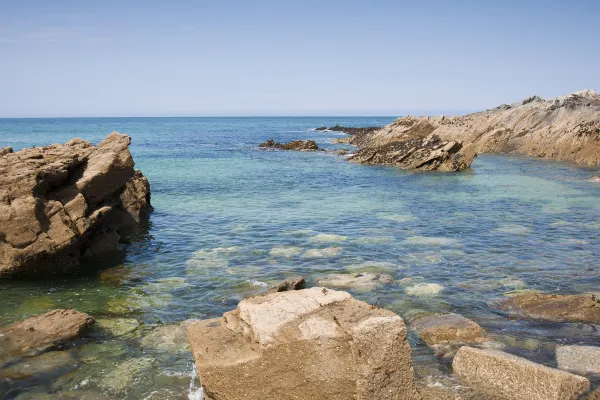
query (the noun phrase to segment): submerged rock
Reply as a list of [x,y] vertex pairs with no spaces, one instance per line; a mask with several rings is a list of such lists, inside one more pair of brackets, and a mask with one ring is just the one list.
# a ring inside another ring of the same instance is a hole
[[0,328],[0,365],[9,360],[28,355],[33,355],[47,350],[64,346],[80,335],[95,322],[93,318],[86,314],[72,310],[58,309],[35,317]]
[[294,246],[275,246],[269,251],[269,255],[273,257],[281,257],[290,258],[296,255],[300,254],[304,251],[303,248]]
[[147,348],[164,351],[175,354],[181,354],[189,351],[189,347],[186,333],[186,329],[189,324],[187,321],[182,323],[167,325],[156,328],[150,333],[141,339],[140,343],[143,348]]
[[77,367],[78,362],[73,358],[69,352],[65,351],[51,351],[35,357],[29,357],[20,362],[13,364],[6,368],[0,369],[0,376],[6,377],[12,379],[23,379],[42,374],[46,376],[51,375],[62,375]]
[[558,346],[556,349],[556,357],[558,368],[579,374],[600,374],[600,347],[592,346]]
[[498,305],[499,308],[508,313],[522,318],[558,322],[600,323],[600,300],[593,295],[560,295],[536,293],[526,293],[524,294],[518,294],[503,300]]
[[367,272],[356,272],[358,273],[340,274],[333,274],[317,279],[317,284],[327,287],[342,288],[349,288],[361,291],[372,291],[386,284],[392,283],[394,281],[391,275]]
[[309,239],[310,242],[338,242],[345,241],[349,238],[346,236],[339,235],[333,234],[325,234],[321,233],[314,236],[310,238]]
[[465,346],[459,349],[452,363],[454,373],[469,383],[491,395],[495,395],[507,400],[574,400],[589,390],[590,382],[585,378],[562,371],[544,366],[510,354],[495,350],[482,350]]
[[208,399],[227,398],[277,399],[281,400],[302,398],[337,399],[363,398],[368,399],[421,399],[414,382],[410,349],[406,337],[406,329],[401,318],[389,311],[383,310],[353,299],[348,293],[317,287],[309,289],[270,294],[241,301],[236,310],[224,314],[223,318],[201,321],[189,326],[188,335],[205,393]]
[[405,293],[415,296],[434,296],[440,293],[444,288],[442,285],[434,283],[420,283],[410,286],[405,289]]
[[473,342],[482,342],[485,332],[477,323],[458,314],[448,314],[444,315],[438,314],[430,314],[418,317],[412,321],[410,325],[411,329],[417,332],[421,340],[429,346],[444,344],[449,344]]
[[132,358],[118,365],[111,371],[100,379],[99,386],[110,392],[118,394],[124,394],[134,383],[140,379],[153,367],[155,360],[151,358],[143,357],[138,358]]
[[303,258],[328,258],[337,256],[341,253],[342,249],[341,247],[328,247],[330,248],[318,249],[313,249],[305,251],[302,255]]
[[271,148],[285,150],[313,151],[320,150],[318,146],[315,141],[309,140],[298,140],[287,143],[276,142],[272,139],[265,141],[258,146],[260,148]]
[[150,187],[146,178],[135,167],[129,148],[131,137],[114,132],[97,146],[80,139],[74,139],[63,145],[56,145],[26,149],[0,157],[0,243],[0,277],[11,277],[27,275],[46,275],[75,270],[81,266],[79,262],[116,249],[124,233],[137,224],[150,210]]

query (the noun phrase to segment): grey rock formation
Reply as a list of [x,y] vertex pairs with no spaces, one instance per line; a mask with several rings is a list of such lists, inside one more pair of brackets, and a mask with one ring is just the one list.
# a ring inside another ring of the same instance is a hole
[[73,139],[66,144],[26,149],[0,157],[0,277],[9,277],[29,275],[39,276],[74,270],[80,266],[80,261],[115,249],[126,231],[136,225],[151,210],[149,182],[142,174],[134,169],[134,163],[129,148],[131,137],[114,132],[97,146],[80,139]]
[[262,143],[257,147],[262,148],[267,148],[285,150],[310,151],[320,150],[318,146],[315,141],[309,140],[298,140],[287,143],[276,142],[272,139],[270,139]]
[[325,399],[422,399],[414,383],[411,355],[403,320],[395,314],[353,299],[348,293],[316,287],[310,289],[279,292],[242,300],[235,311],[225,313],[223,318],[196,322],[188,328],[188,335],[202,384],[208,399]]
[[592,346],[583,346],[572,345],[568,346],[558,346],[556,349],[556,357],[558,368],[578,374],[600,374],[600,347]]

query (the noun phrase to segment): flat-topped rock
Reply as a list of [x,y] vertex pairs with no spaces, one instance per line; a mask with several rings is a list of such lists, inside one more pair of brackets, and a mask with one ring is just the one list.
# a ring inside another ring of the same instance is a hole
[[284,143],[276,142],[272,138],[258,145],[259,148],[268,148],[284,150],[310,151],[320,150],[318,146],[315,141],[309,140],[296,140],[288,143]]
[[33,355],[47,350],[57,348],[69,344],[72,340],[77,338],[96,321],[89,315],[74,310],[58,309],[25,320],[5,326],[0,328],[0,366],[5,362],[20,357]]
[[533,293],[524,293],[502,300],[498,305],[499,308],[509,314],[528,319],[563,322],[600,323],[600,300],[593,295],[564,295]]
[[482,350],[465,346],[460,348],[455,357],[452,364],[454,372],[467,383],[493,396],[499,396],[507,400],[575,400],[588,391],[591,383],[585,378],[567,372],[547,367],[514,355],[495,350]]
[[114,132],[97,146],[80,139],[73,139],[65,144],[31,148],[0,156],[0,277],[10,277],[31,275],[40,276],[76,270],[84,258],[90,258],[116,249],[124,232],[133,227],[151,210],[148,180],[136,169],[129,148],[131,137]]
[[569,346],[557,346],[556,351],[556,357],[558,368],[564,370],[579,374],[600,374],[600,347],[592,346],[583,346],[571,345]]
[[242,300],[234,311],[225,313],[223,317],[194,323],[188,329],[188,336],[207,399],[339,399],[422,399],[414,383],[410,349],[406,337],[406,329],[401,318],[395,314],[353,299],[348,293],[316,287],[310,289],[279,292]]
[[410,328],[418,333],[421,340],[429,346],[441,344],[450,344],[482,341],[486,332],[475,322],[458,314],[428,314],[418,317],[410,322]]
[[331,274],[318,279],[317,280],[317,284],[327,287],[334,288],[349,288],[361,291],[372,291],[382,286],[393,282],[395,280],[388,274],[384,274],[368,272],[355,272],[357,273],[335,274]]

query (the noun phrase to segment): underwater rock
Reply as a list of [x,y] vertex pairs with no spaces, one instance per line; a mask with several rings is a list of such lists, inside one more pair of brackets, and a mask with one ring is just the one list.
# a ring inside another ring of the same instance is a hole
[[444,315],[438,314],[430,314],[418,317],[410,322],[410,328],[416,332],[424,343],[430,346],[441,344],[449,344],[473,342],[482,342],[485,332],[477,323],[458,314],[448,314]]
[[405,244],[415,245],[432,246],[454,246],[459,244],[458,240],[456,239],[441,237],[430,237],[418,236],[414,236],[406,239],[404,241]]
[[402,319],[395,314],[353,299],[348,293],[317,287],[309,289],[276,293],[242,300],[235,311],[228,312],[221,318],[196,322],[188,328],[188,335],[206,398],[250,399],[276,399],[281,400],[302,398],[327,399],[421,399],[414,382],[411,353]]
[[452,363],[454,373],[470,384],[492,395],[496,395],[508,400],[574,400],[589,390],[590,382],[585,378],[562,371],[544,366],[514,355],[495,350],[482,350],[466,346],[462,346],[458,351]]
[[28,355],[33,355],[47,350],[64,346],[79,336],[96,321],[89,315],[74,310],[58,309],[0,328],[0,365],[8,360]]
[[340,254],[343,248],[339,247],[328,247],[330,248],[318,249],[313,249],[305,251],[302,255],[303,258],[327,258],[334,257]]
[[419,283],[412,286],[405,288],[405,293],[415,296],[434,296],[440,293],[444,288],[442,285],[434,283]]
[[49,275],[77,270],[82,259],[88,259],[116,249],[124,233],[136,225],[151,210],[150,199],[150,185],[141,172],[134,169],[134,163],[129,150],[130,137],[114,132],[97,146],[80,139],[73,139],[65,144],[30,148],[0,157],[0,244],[0,277],[35,276]]
[[262,143],[257,147],[262,148],[271,148],[285,150],[310,151],[320,150],[315,141],[309,140],[298,140],[287,143],[282,143],[276,142],[272,139],[270,139]]
[[50,351],[34,357],[28,357],[21,361],[6,368],[0,369],[0,376],[15,379],[23,379],[42,374],[47,375],[61,375],[77,367],[77,362],[68,351]]
[[578,374],[600,374],[600,347],[592,346],[582,346],[573,345],[569,346],[557,346],[556,351],[556,356],[557,364],[559,369],[566,370]]
[[393,282],[392,275],[375,273],[368,272],[360,273],[343,274],[333,274],[317,279],[317,284],[327,287],[342,288],[349,288],[361,291],[372,291],[382,286]]
[[112,393],[121,394],[125,393],[127,389],[133,386],[134,382],[144,376],[146,372],[152,368],[155,362],[153,358],[141,357],[139,358],[132,358],[118,365],[111,371],[100,379],[99,386]]
[[140,343],[143,348],[148,348],[178,354],[189,352],[189,346],[187,338],[186,329],[190,322],[183,322],[183,323],[161,326],[155,329],[149,334],[145,336],[141,339]]
[[332,234],[322,234],[322,233],[309,238],[309,242],[339,242],[348,240],[347,236],[338,235]]
[[138,327],[142,325],[138,320],[131,318],[97,318],[96,321],[96,326],[101,328],[109,333],[114,336],[122,336],[135,331]]
[[290,258],[303,252],[303,248],[299,247],[291,246],[275,246],[269,251],[269,255],[272,257],[283,257]]
[[523,294],[518,294],[500,301],[497,307],[511,315],[527,319],[562,322],[600,323],[600,300],[593,295],[561,295],[537,293],[527,293]]

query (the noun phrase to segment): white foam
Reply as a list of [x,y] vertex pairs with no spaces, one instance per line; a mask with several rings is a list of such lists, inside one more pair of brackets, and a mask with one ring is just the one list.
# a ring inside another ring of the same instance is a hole
[[[188,400],[204,400],[204,394],[203,389],[199,381],[196,366],[194,363],[192,371],[190,375],[191,379],[189,388],[188,393]],[[198,379],[198,385],[195,384]]]

